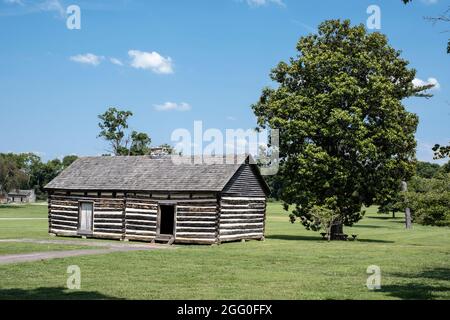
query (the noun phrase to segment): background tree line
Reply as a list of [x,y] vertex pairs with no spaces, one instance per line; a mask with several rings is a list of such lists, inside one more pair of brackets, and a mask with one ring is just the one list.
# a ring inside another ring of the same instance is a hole
[[[398,215],[403,215],[406,207],[410,207],[412,214],[413,222],[425,225],[450,226],[450,161],[443,165],[428,162],[418,161],[416,165],[415,174],[408,182],[408,192],[404,193],[400,190],[400,186],[388,193],[380,200],[375,204],[379,206],[378,212],[381,214],[391,214],[394,219]],[[271,189],[271,198],[277,201],[281,199],[282,187],[283,184],[281,175],[267,176],[266,179]]]
[[43,187],[74,161],[78,158],[74,155],[65,156],[62,160],[58,159],[54,159],[46,162],[42,161],[41,157],[32,153],[22,153],[18,154],[12,153],[0,153],[0,195],[16,189],[34,189],[38,198],[43,199],[47,196]]

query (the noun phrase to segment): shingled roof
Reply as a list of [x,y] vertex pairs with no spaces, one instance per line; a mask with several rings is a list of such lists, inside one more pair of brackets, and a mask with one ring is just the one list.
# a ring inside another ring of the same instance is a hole
[[179,159],[175,164],[170,156],[157,158],[149,156],[118,156],[84,157],[78,159],[53,180],[44,187],[49,190],[55,189],[76,190],[106,190],[129,191],[222,191],[228,182],[243,164],[253,159],[249,155],[237,156],[231,164],[222,157],[203,157],[203,164],[195,164],[192,157]]

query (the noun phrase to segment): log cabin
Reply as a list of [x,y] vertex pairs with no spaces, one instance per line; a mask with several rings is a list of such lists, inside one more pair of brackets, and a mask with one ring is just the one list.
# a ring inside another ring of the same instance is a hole
[[184,161],[176,161],[170,156],[157,157],[147,156],[120,156],[84,157],[78,159],[47,185],[49,233],[58,236],[73,236],[168,243],[218,244],[223,242],[252,239],[263,240],[265,232],[266,200],[270,191],[257,166],[250,155],[234,157],[230,164],[229,157],[211,157],[199,164],[193,157],[181,157]]

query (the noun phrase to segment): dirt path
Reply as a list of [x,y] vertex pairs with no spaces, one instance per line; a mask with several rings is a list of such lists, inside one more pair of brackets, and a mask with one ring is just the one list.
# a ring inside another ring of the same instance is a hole
[[151,250],[169,248],[174,248],[169,246],[149,244],[138,244],[105,242],[97,241],[84,241],[62,240],[48,240],[26,239],[0,239],[0,243],[9,243],[13,242],[18,243],[53,244],[59,244],[74,245],[98,247],[102,247],[102,249],[85,249],[77,250],[55,251],[37,252],[33,253],[0,255],[0,264],[4,264],[36,261],[77,256],[102,254],[106,254],[114,252],[139,251],[142,250]]

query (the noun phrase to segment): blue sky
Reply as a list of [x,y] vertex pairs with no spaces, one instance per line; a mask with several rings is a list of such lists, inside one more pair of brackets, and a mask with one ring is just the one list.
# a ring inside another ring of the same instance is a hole
[[[169,142],[172,131],[178,128],[192,129],[194,120],[202,120],[204,128],[253,128],[256,124],[250,105],[256,102],[264,86],[273,85],[268,76],[270,69],[280,61],[295,55],[295,44],[300,37],[314,31],[317,25],[324,20],[334,18],[350,18],[353,24],[366,23],[368,6],[374,4],[381,8],[381,30],[417,71],[417,81],[437,81],[433,99],[408,99],[405,104],[409,110],[419,115],[420,123],[417,133],[419,159],[432,161],[432,145],[450,141],[450,94],[447,86],[450,82],[450,56],[445,53],[450,25],[434,25],[422,18],[426,16],[437,16],[446,10],[449,3],[443,0],[416,0],[406,7],[398,0],[321,0],[309,1],[287,0],[139,0],[88,1],[42,0],[0,0],[0,152],[39,152],[45,160],[68,154],[97,155],[105,152],[106,144],[98,138],[97,116],[111,106],[134,111],[134,117],[129,121],[132,129],[149,132],[155,144]],[[81,8],[81,30],[69,30],[66,26],[65,9],[73,3]]]

